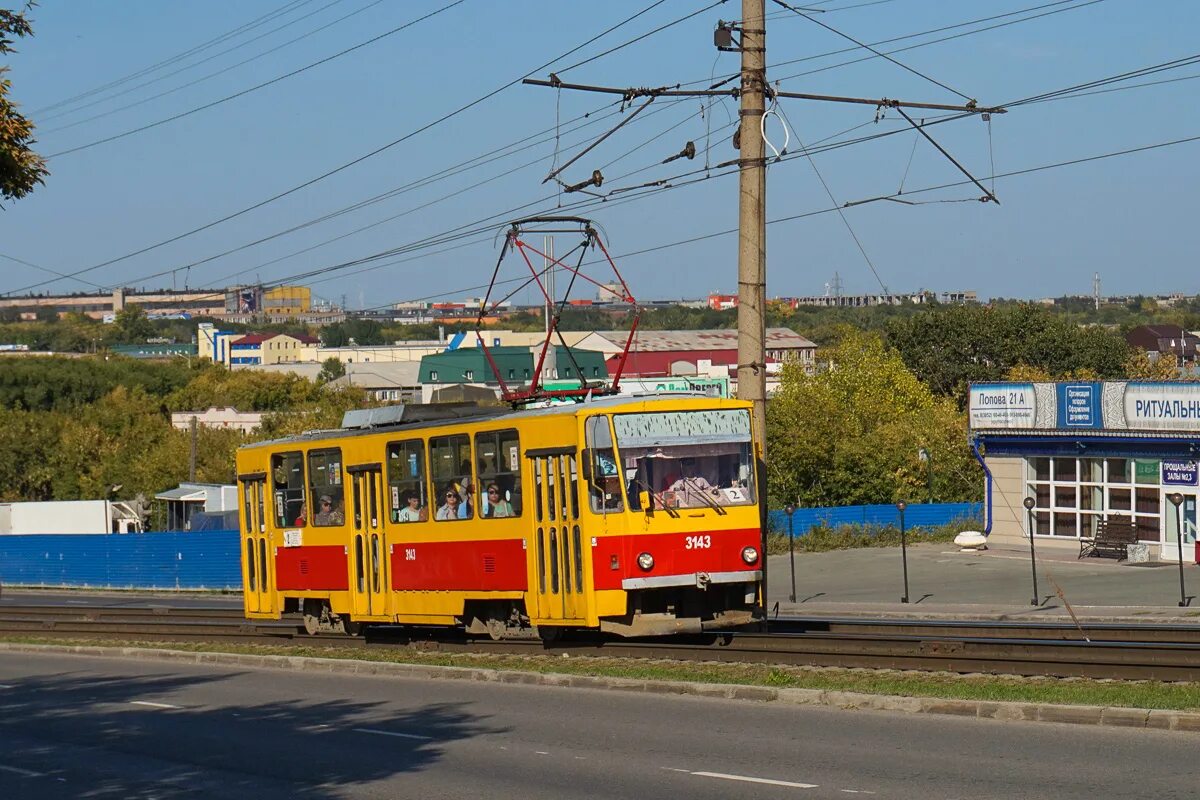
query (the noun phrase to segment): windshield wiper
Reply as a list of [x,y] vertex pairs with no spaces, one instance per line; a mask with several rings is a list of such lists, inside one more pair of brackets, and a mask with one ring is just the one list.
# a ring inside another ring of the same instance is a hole
[[718,512],[718,515],[726,515],[727,511],[708,496],[707,492],[699,487],[692,478],[684,476],[683,481],[694,488],[706,505]]
[[679,514],[677,510],[665,505],[648,484],[642,479],[640,475],[634,475],[634,481],[647,491],[650,507],[642,511],[654,511],[654,500],[658,499],[660,507],[664,510],[673,518],[678,518]]

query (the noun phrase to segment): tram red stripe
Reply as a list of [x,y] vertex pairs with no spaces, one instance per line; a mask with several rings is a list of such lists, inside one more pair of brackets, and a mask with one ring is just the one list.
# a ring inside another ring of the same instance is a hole
[[291,548],[275,548],[276,584],[279,590],[322,590],[343,591],[349,589],[349,574],[346,547],[342,545],[310,545]]
[[521,539],[476,541],[397,543],[391,547],[391,581],[393,590],[423,590],[526,591],[528,585],[526,552]]
[[[690,533],[644,534],[625,536],[600,537],[592,550],[594,582],[597,590],[620,589],[623,578],[628,578],[694,574],[698,572],[734,572],[761,568],[761,559],[753,565],[747,565],[740,555],[744,547],[751,546],[761,550],[760,530],[756,528],[716,531],[698,531]],[[655,560],[654,566],[649,572],[639,568],[635,560],[641,552],[649,552]],[[612,560],[615,555],[618,567],[613,568]],[[693,545],[688,547],[689,538]]]

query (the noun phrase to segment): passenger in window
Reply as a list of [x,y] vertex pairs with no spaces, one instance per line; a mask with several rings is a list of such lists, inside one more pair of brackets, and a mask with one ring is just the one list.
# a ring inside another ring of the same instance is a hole
[[314,517],[314,524],[318,526],[337,526],[345,524],[344,512],[339,508],[334,507],[331,495],[321,495],[319,499],[319,504],[318,511]]
[[410,491],[405,495],[406,507],[398,512],[396,521],[402,523],[425,521],[426,517],[426,510],[421,506],[420,499],[416,492]]
[[461,499],[453,484],[446,487],[443,497],[444,503],[436,510],[435,519],[439,521],[456,520],[460,518],[460,507],[462,504]]
[[504,493],[496,483],[492,482],[487,486],[487,495],[485,516],[489,518],[503,518],[515,516],[512,504],[504,497]]

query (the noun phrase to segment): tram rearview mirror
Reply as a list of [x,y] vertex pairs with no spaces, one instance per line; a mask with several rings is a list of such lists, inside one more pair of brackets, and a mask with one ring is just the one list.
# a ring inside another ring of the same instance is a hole
[[650,500],[650,493],[645,490],[640,490],[638,494],[640,507],[647,513],[652,512],[652,506]]

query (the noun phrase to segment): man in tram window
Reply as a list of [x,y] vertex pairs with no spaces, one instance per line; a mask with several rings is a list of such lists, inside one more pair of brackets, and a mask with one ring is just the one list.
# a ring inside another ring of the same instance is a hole
[[314,517],[314,524],[318,526],[334,526],[343,525],[345,522],[344,512],[339,508],[334,507],[332,498],[329,494],[320,495],[318,512]]
[[704,506],[719,500],[721,496],[719,490],[713,486],[702,476],[696,474],[695,459],[691,458],[684,458],[679,461],[681,471],[679,477],[670,485],[669,489],[682,507]]
[[402,523],[422,521],[426,520],[426,510],[420,505],[420,498],[415,491],[410,491],[405,494],[406,506],[398,512],[396,521]]

